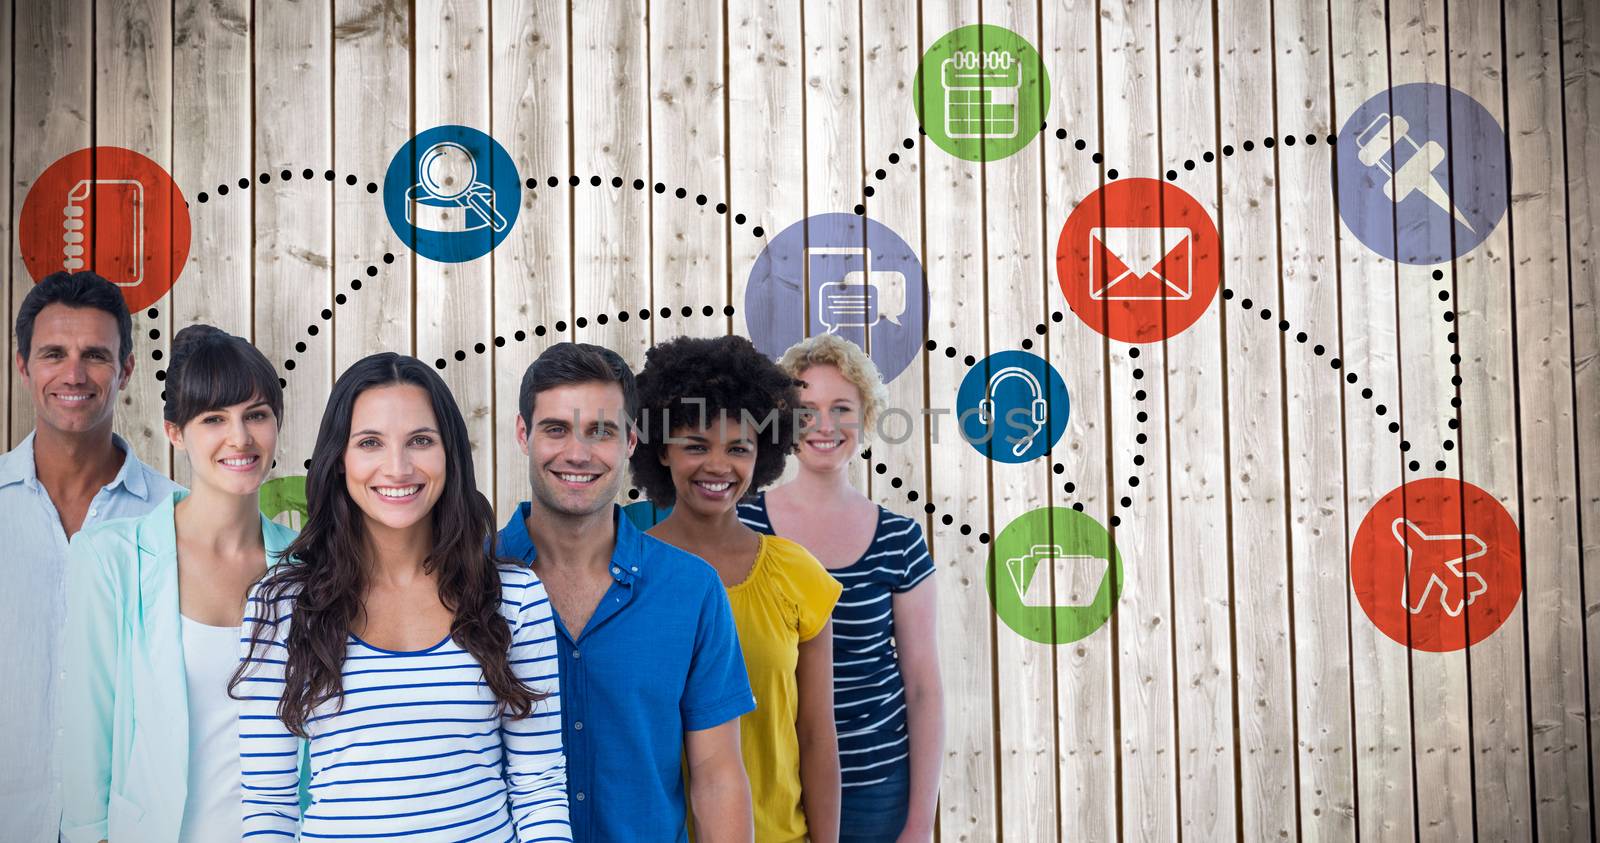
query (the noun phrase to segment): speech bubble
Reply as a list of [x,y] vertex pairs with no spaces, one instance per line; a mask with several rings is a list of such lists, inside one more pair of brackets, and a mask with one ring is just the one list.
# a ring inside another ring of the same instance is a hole
[[857,271],[849,273],[844,280],[847,283],[867,285],[877,291],[878,315],[898,326],[902,324],[900,320],[907,308],[907,284],[905,275],[899,271],[879,270],[872,270],[865,273]]
[[863,276],[860,272],[850,273],[845,281],[824,283],[819,290],[818,317],[830,334],[841,328],[856,327],[869,327],[879,321],[879,290],[870,284],[853,283],[849,280],[851,276]]

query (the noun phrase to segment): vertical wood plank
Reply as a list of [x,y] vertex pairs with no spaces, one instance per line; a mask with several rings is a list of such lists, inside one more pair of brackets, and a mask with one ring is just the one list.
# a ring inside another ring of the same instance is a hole
[[[1519,518],[1518,442],[1514,388],[1513,305],[1511,294],[1510,228],[1503,219],[1481,245],[1456,260],[1454,290],[1437,281],[1431,291],[1448,293],[1448,304],[1434,299],[1436,311],[1455,310],[1460,353],[1461,405],[1454,413],[1442,406],[1438,412],[1456,425],[1456,446],[1449,462],[1459,465],[1459,476],[1495,496],[1515,520]],[[1533,816],[1529,771],[1525,602],[1493,634],[1468,648],[1477,836],[1487,840],[1531,840]],[[1451,84],[1483,105],[1500,126],[1505,126],[1501,10],[1488,4],[1451,3],[1448,9],[1449,73]],[[1457,157],[1447,171],[1455,182],[1471,164]],[[1506,149],[1493,150],[1502,160]]]
[[[983,578],[993,543],[984,540],[998,528],[990,515],[986,460],[954,434],[930,449],[928,495],[938,510],[975,529],[965,537],[954,527],[935,525],[928,541],[941,576],[938,611],[943,628],[963,631],[941,641],[941,668],[946,689],[947,752],[940,803],[940,839],[946,843],[1003,839],[998,803],[1001,786],[995,732],[997,705],[994,671],[996,624]],[[930,291],[928,335],[942,347],[949,346],[975,356],[985,343],[983,320],[971,318],[971,302],[982,301],[983,199],[978,168],[920,139],[917,150],[924,171],[924,271]],[[927,0],[923,4],[920,54],[949,31],[979,20],[976,2]],[[937,401],[954,396],[965,369],[942,354],[928,360],[928,394]],[[937,102],[924,93],[924,111]]]
[[[923,245],[921,165],[915,152],[904,147],[904,140],[916,137],[913,86],[920,57],[918,11],[915,5],[887,0],[861,0],[862,105],[864,166],[859,185],[872,186],[875,194],[864,198],[868,217],[891,228],[922,256],[929,250]],[[920,416],[920,409],[950,404],[950,396],[930,396],[925,388],[930,356],[920,353],[900,375],[888,384],[889,406],[907,411],[915,421],[905,442],[894,442],[874,431],[868,441],[871,457],[862,467],[874,499],[886,507],[916,519],[924,509],[905,499],[908,490],[927,490],[928,438],[938,426],[931,416]],[[865,471],[865,467],[885,464],[887,477]],[[922,527],[931,536],[936,518],[928,515]],[[885,433],[900,434],[898,421]],[[926,338],[926,311],[920,327]],[[941,636],[940,645],[946,645],[950,636]],[[950,430],[947,424],[942,432],[949,438]]]
[[1288,413],[1285,444],[1288,479],[1289,551],[1295,561],[1293,583],[1293,639],[1298,723],[1299,821],[1302,838],[1345,842],[1356,838],[1355,748],[1351,691],[1349,588],[1341,403],[1358,400],[1354,387],[1335,403],[1339,375],[1309,351],[1310,337],[1326,343],[1339,337],[1338,227],[1327,139],[1334,131],[1330,98],[1328,15],[1325,7],[1305,3],[1275,8],[1273,38],[1276,67],[1276,109],[1281,134],[1301,133],[1300,148],[1279,155],[1277,193],[1283,317],[1292,323],[1294,345],[1285,344],[1283,366]]
[[[884,0],[862,0],[863,132],[864,166],[860,184],[873,186],[873,196],[864,198],[868,217],[889,227],[918,253],[926,267],[922,165],[914,146],[916,136],[913,92],[921,51],[918,4]],[[874,430],[868,440],[870,459],[862,467],[884,465],[889,479],[874,473],[866,474],[873,500],[893,511],[916,519],[925,509],[907,498],[909,494],[928,493],[929,438],[942,432],[948,440],[951,428],[920,412],[925,408],[950,405],[951,397],[928,392],[930,365],[928,352],[917,355],[900,375],[888,384],[888,406],[905,410],[915,419],[904,442],[896,442]],[[954,644],[947,618],[940,617],[940,652]],[[925,536],[932,537],[945,516],[921,518]],[[943,687],[946,721],[953,692],[947,678]],[[925,308],[918,328],[926,340],[929,315]],[[949,574],[942,574],[938,586],[941,591],[948,587]],[[940,810],[936,804],[934,821],[937,825]]]
[[535,186],[525,190],[518,222],[494,253],[494,331],[508,342],[494,350],[494,434],[499,455],[493,498],[502,523],[510,517],[512,507],[529,496],[528,466],[513,441],[522,373],[547,346],[568,337],[552,331],[555,319],[570,320],[572,314],[571,209],[567,188],[549,188],[548,175],[566,171],[570,160],[569,105],[568,3],[551,0],[493,2],[493,74],[496,80],[491,99],[493,125],[525,180],[533,178]]
[[[692,4],[651,2],[649,45],[650,169],[669,186],[664,194],[651,193],[651,279],[653,299],[676,309],[691,306],[695,315],[681,321],[674,333],[712,337],[727,334],[730,320],[722,310],[729,302],[730,274],[725,216],[714,209],[727,198],[724,105],[722,0],[696,0]],[[703,313],[707,305],[714,310],[709,317]],[[633,190],[627,184],[617,190]]]
[[[998,160],[967,165],[982,170],[984,243],[982,275],[987,329],[986,351],[991,354],[1031,345],[1038,337],[1033,328],[1047,321],[1045,290],[1047,259],[1037,246],[1044,238],[1039,194],[1042,139],[1036,138],[1020,151]],[[1028,640],[1004,625],[997,625],[995,677],[1001,691],[997,699],[1001,770],[999,804],[1004,835],[1012,839],[1041,840],[1056,838],[1059,826],[1056,779],[1054,646]],[[1048,501],[1050,494],[1050,460],[1037,459],[1022,464],[989,460],[992,519],[996,531]],[[1040,32],[1036,6],[1029,0],[985,3],[981,6],[982,23],[1008,30],[1037,46]],[[990,444],[998,452],[1014,432],[998,421],[989,430],[999,432]],[[1053,594],[1062,593],[1069,586],[1055,581],[1052,567],[1034,574],[1050,578]],[[980,361],[978,372],[991,379],[995,370]],[[952,442],[945,447],[969,447],[963,442]],[[1041,96],[1024,87],[1022,96]]]
[[[804,217],[806,176],[801,15],[799,5],[775,0],[727,0],[726,11],[729,67],[727,145],[731,228],[728,236],[735,305],[742,307],[750,273],[771,235]],[[732,331],[748,337],[751,330],[745,313],[734,317]],[[761,228],[764,236],[755,236],[754,229]]]
[[[1115,622],[1120,678],[1119,688],[1121,835],[1140,840],[1170,840],[1178,836],[1177,726],[1173,715],[1174,683],[1171,501],[1169,497],[1170,479],[1178,468],[1169,452],[1168,367],[1165,343],[1135,346],[1113,341],[1110,347],[1111,493],[1116,503],[1110,521],[1113,539],[1124,563],[1125,583]],[[1155,51],[1159,49],[1155,5],[1135,2],[1101,3],[1102,116],[1103,177],[1159,173],[1158,124],[1147,118],[1161,107]],[[1138,474],[1151,479],[1134,489],[1126,480]],[[1129,398],[1142,389],[1147,397],[1142,404]],[[1143,457],[1149,470],[1133,464],[1135,455]],[[1138,413],[1147,413],[1147,422],[1138,422]]]
[[[742,308],[759,257],[772,235],[801,220],[806,214],[806,176],[803,38],[800,5],[772,0],[729,0],[724,4],[728,62],[727,95],[728,234],[732,304]],[[752,315],[738,312],[732,320],[729,332],[753,338]],[[798,462],[790,462],[775,485],[787,482],[798,470]],[[855,481],[862,477],[860,469],[852,469]]]
[[[351,189],[333,182],[332,153],[335,119],[332,108],[332,9],[328,3],[294,2],[257,3],[254,8],[254,156],[257,166],[277,173],[290,168],[296,175],[292,182],[251,193],[254,210],[255,342],[286,380],[285,421],[280,437],[280,468],[292,473],[309,461],[333,377],[331,345],[318,343],[297,354],[293,346],[306,338],[306,327],[313,324],[337,331],[337,322],[321,314],[333,314],[335,289],[332,263],[333,191]],[[313,171],[310,179],[302,177],[305,168]]]
[[[242,337],[253,339],[251,196],[247,193],[233,193],[197,202],[200,191],[215,192],[216,180],[229,180],[237,190],[237,177],[251,178],[251,81],[250,6],[248,0],[203,5],[197,0],[180,0],[175,10],[173,38],[173,177],[189,198],[192,229],[190,260],[170,295],[174,332],[194,322],[211,324]],[[192,471],[189,459],[174,456],[173,477],[186,486]],[[281,444],[275,458],[280,472],[299,473],[299,458],[287,461]],[[279,173],[273,173],[269,184],[256,183],[251,189],[269,193],[279,187]],[[145,377],[165,362],[151,362],[148,352],[140,362]],[[158,408],[150,421],[159,422]]]
[[[1413,701],[1414,753],[1419,794],[1437,792],[1436,796],[1418,799],[1418,831],[1423,840],[1458,840],[1472,832],[1472,787],[1466,659],[1464,651],[1434,653],[1412,648],[1410,652]],[[1440,319],[1433,272],[1443,272],[1442,283],[1453,284],[1453,266],[1432,267],[1401,262],[1396,264],[1397,319],[1402,436],[1413,448],[1405,453],[1404,481],[1408,482],[1436,473],[1429,455],[1441,452],[1438,444],[1449,434],[1443,419],[1450,413],[1451,383],[1449,326]],[[1446,84],[1443,0],[1401,0],[1390,3],[1389,54],[1391,85],[1421,82]],[[1438,212],[1417,220],[1396,201],[1397,223],[1409,229],[1401,242],[1448,237],[1455,222]],[[1465,627],[1464,619],[1439,619],[1437,614],[1412,615],[1410,628],[1413,640]],[[1431,137],[1444,136],[1447,127],[1415,122],[1415,131]],[[1413,221],[1422,223],[1416,230],[1408,227]]]
[[[1345,514],[1351,530],[1380,497],[1400,484],[1402,466],[1388,426],[1398,410],[1399,367],[1396,357],[1394,265],[1376,255],[1341,224],[1338,239],[1341,338],[1310,337],[1316,367],[1325,366],[1329,356],[1337,353],[1348,369],[1362,373],[1376,391],[1370,403],[1345,405],[1346,490]],[[1400,840],[1414,837],[1416,780],[1412,758],[1411,697],[1407,651],[1380,632],[1351,598],[1351,656],[1355,717],[1358,834],[1363,840]],[[1334,122],[1337,126],[1372,95],[1387,88],[1387,22],[1383,3],[1352,4],[1334,1],[1329,4],[1332,37]],[[1376,405],[1384,405],[1384,415],[1376,413]],[[1349,176],[1335,172],[1335,180]]]
[[[861,17],[861,0],[817,0],[804,5],[801,19],[805,76],[804,102],[805,178],[805,212],[808,218],[820,214],[849,212],[860,199],[861,187],[860,173],[864,168],[862,125],[863,115]],[[872,489],[865,462],[852,465],[849,470],[853,485],[870,493]],[[819,234],[807,226],[807,244]],[[870,338],[864,342],[870,349]]]
[[[170,171],[172,164],[172,0],[98,0],[95,10],[96,43],[95,82],[95,144],[101,146],[120,146],[139,152]],[[153,307],[133,312],[135,371],[120,397],[116,427],[138,457],[160,473],[171,471],[171,450],[161,427],[162,385],[153,375],[152,350],[167,348],[171,330],[170,297]],[[170,241],[170,225],[166,232],[152,232],[156,241]]]
[[[408,242],[393,231],[386,218],[381,194],[367,193],[366,184],[376,184],[381,192],[390,159],[420,127],[412,124],[412,22],[409,8],[392,0],[336,0],[333,11],[333,103],[336,120],[333,136],[333,166],[338,174],[334,191],[334,277],[337,289],[347,294],[347,303],[337,310],[345,330],[329,334],[321,330],[307,345],[332,348],[333,369],[336,376],[362,357],[381,350],[414,354],[413,325],[417,318],[412,297],[412,266],[419,259],[410,253]],[[351,187],[343,179],[354,174],[359,183]],[[381,262],[386,253],[396,257],[392,265]],[[368,265],[377,267],[377,276],[366,275]],[[361,282],[359,291],[351,292],[352,280]]]
[[1562,110],[1556,58],[1561,52],[1558,3],[1542,2],[1519,15],[1519,24],[1506,33],[1507,130],[1512,156],[1509,222],[1516,302],[1517,356],[1524,484],[1522,514],[1528,630],[1535,821],[1540,838],[1581,839],[1593,829],[1589,761],[1592,754],[1586,720],[1581,592],[1574,460],[1567,457],[1574,430],[1573,371],[1565,193],[1567,185],[1559,128]]
[[[1111,622],[1090,636],[1056,651],[1058,796],[1061,840],[1111,840],[1118,832],[1118,787],[1121,757],[1116,734],[1115,707],[1120,696]],[[1101,167],[1092,160],[1090,149],[1100,148],[1098,45],[1096,28],[1082,24],[1095,16],[1098,3],[1076,0],[1063,4],[1044,3],[1040,51],[1051,75],[1053,93],[1049,121],[1052,127],[1041,141],[1045,165],[1046,222],[1041,255],[1054,256],[1061,226],[1079,201],[1101,181]],[[1071,401],[1069,425],[1050,457],[1061,470],[1050,493],[1054,504],[1086,512],[1103,521],[1110,509],[1106,456],[1112,446],[1108,403],[1127,398],[1108,394],[1110,362],[1107,339],[1080,323],[1067,309],[1053,265],[1050,270],[1049,359],[1067,381]]]
[[[1171,613],[1177,676],[1173,686],[1182,834],[1203,839],[1278,837],[1294,804],[1288,709],[1281,701],[1291,699],[1283,604],[1286,599],[1281,527],[1282,473],[1276,462],[1279,424],[1275,333],[1236,323],[1218,293],[1205,315],[1165,343],[1167,413],[1150,412],[1155,420],[1165,416],[1172,455],[1161,474],[1138,472],[1149,483],[1168,486],[1171,524]],[[1240,114],[1215,96],[1218,73],[1227,92],[1245,80],[1227,77],[1255,57],[1236,54],[1262,48],[1264,30],[1202,0],[1168,0],[1158,4],[1156,26],[1161,137],[1154,168],[1132,173],[1164,180],[1167,169],[1215,145],[1219,118],[1231,132],[1242,122],[1267,123],[1271,113]],[[1218,227],[1224,261],[1217,264],[1231,284],[1245,265],[1256,276],[1262,268],[1248,262],[1273,242],[1270,230],[1259,218],[1239,214],[1238,198],[1224,197],[1214,170],[1210,177],[1183,181],[1182,185]],[[1270,188],[1256,173],[1246,191]],[[1270,72],[1255,77],[1270,86]],[[1233,677],[1236,647],[1239,676]]]
[[[440,263],[417,256],[415,267],[417,301],[428,305],[419,307],[415,329],[417,354],[423,361],[447,360],[442,376],[451,389],[465,419],[473,447],[475,473],[480,489],[495,490],[496,446],[492,413],[494,381],[488,349],[492,348],[493,267],[489,256],[459,263]],[[490,63],[489,9],[487,0],[455,0],[418,11],[415,23],[415,120],[419,130],[450,124],[467,126],[497,136],[490,118],[490,93],[493,81]],[[480,179],[489,179],[488,166],[480,162]]]
[[[1595,460],[1600,451],[1600,427],[1582,420],[1600,417],[1600,300],[1600,247],[1595,229],[1600,216],[1600,82],[1600,13],[1579,3],[1564,4],[1563,43],[1566,185],[1570,263],[1568,268],[1571,291],[1575,389],[1580,492],[1579,499],[1585,603],[1583,612],[1586,647],[1589,701],[1586,713],[1591,757],[1600,743],[1600,623],[1593,617],[1600,608],[1600,469]],[[1600,779],[1591,770],[1591,807],[1600,799]],[[1596,824],[1591,808],[1591,835]]]
[[[676,335],[687,320],[674,310],[669,318],[660,316],[660,308],[670,303],[652,301],[650,278],[653,259],[651,194],[655,183],[664,184],[673,175],[649,170],[649,65],[647,23],[639,4],[612,0],[574,5],[571,9],[571,105],[572,109],[571,172],[581,183],[573,188],[568,178],[561,188],[573,204],[572,259],[574,314],[556,317],[573,326],[572,338],[613,348],[638,371],[650,342]],[[649,332],[612,320],[603,326],[592,321],[598,314],[654,309]],[[588,180],[597,174],[604,182],[617,175],[630,182],[624,190],[591,187]],[[646,190],[633,190],[631,180],[645,179]],[[576,328],[576,317],[587,321],[585,328]]]

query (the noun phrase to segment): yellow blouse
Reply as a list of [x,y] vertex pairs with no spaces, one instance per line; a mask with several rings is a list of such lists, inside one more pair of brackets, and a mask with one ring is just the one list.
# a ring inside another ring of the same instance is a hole
[[843,588],[811,553],[793,541],[765,534],[754,565],[747,579],[727,589],[749,678],[758,708],[740,719],[742,755],[751,787],[756,840],[763,843],[806,840],[807,828],[803,811],[797,721],[799,701],[797,675],[799,644],[817,636],[828,621]]

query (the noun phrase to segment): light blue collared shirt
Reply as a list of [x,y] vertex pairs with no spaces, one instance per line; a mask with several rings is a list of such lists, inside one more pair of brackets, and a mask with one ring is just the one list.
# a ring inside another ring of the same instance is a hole
[[[7,762],[0,765],[0,840],[56,841],[60,822],[59,775],[53,764],[55,693],[61,677],[57,659],[65,613],[65,569],[69,542],[54,504],[37,477],[34,454],[35,435],[31,433],[18,447],[0,456],[0,544],[0,641],[4,642],[0,665],[0,732],[7,739]],[[139,460],[123,438],[112,436],[125,458],[115,478],[94,495],[82,526],[86,528],[111,519],[145,514],[180,487]]]

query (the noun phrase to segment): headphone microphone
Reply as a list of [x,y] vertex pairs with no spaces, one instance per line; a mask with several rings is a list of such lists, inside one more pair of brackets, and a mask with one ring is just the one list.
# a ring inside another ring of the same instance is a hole
[[994,373],[986,384],[985,397],[979,402],[979,422],[994,427],[995,421],[993,395],[997,386],[1006,379],[1013,378],[1022,379],[1033,397],[1030,409],[1030,420],[1034,428],[1011,447],[1013,455],[1020,458],[1028,449],[1038,435],[1042,433],[1048,421],[1048,403],[1038,379],[1033,373],[1019,366],[1007,366]]

